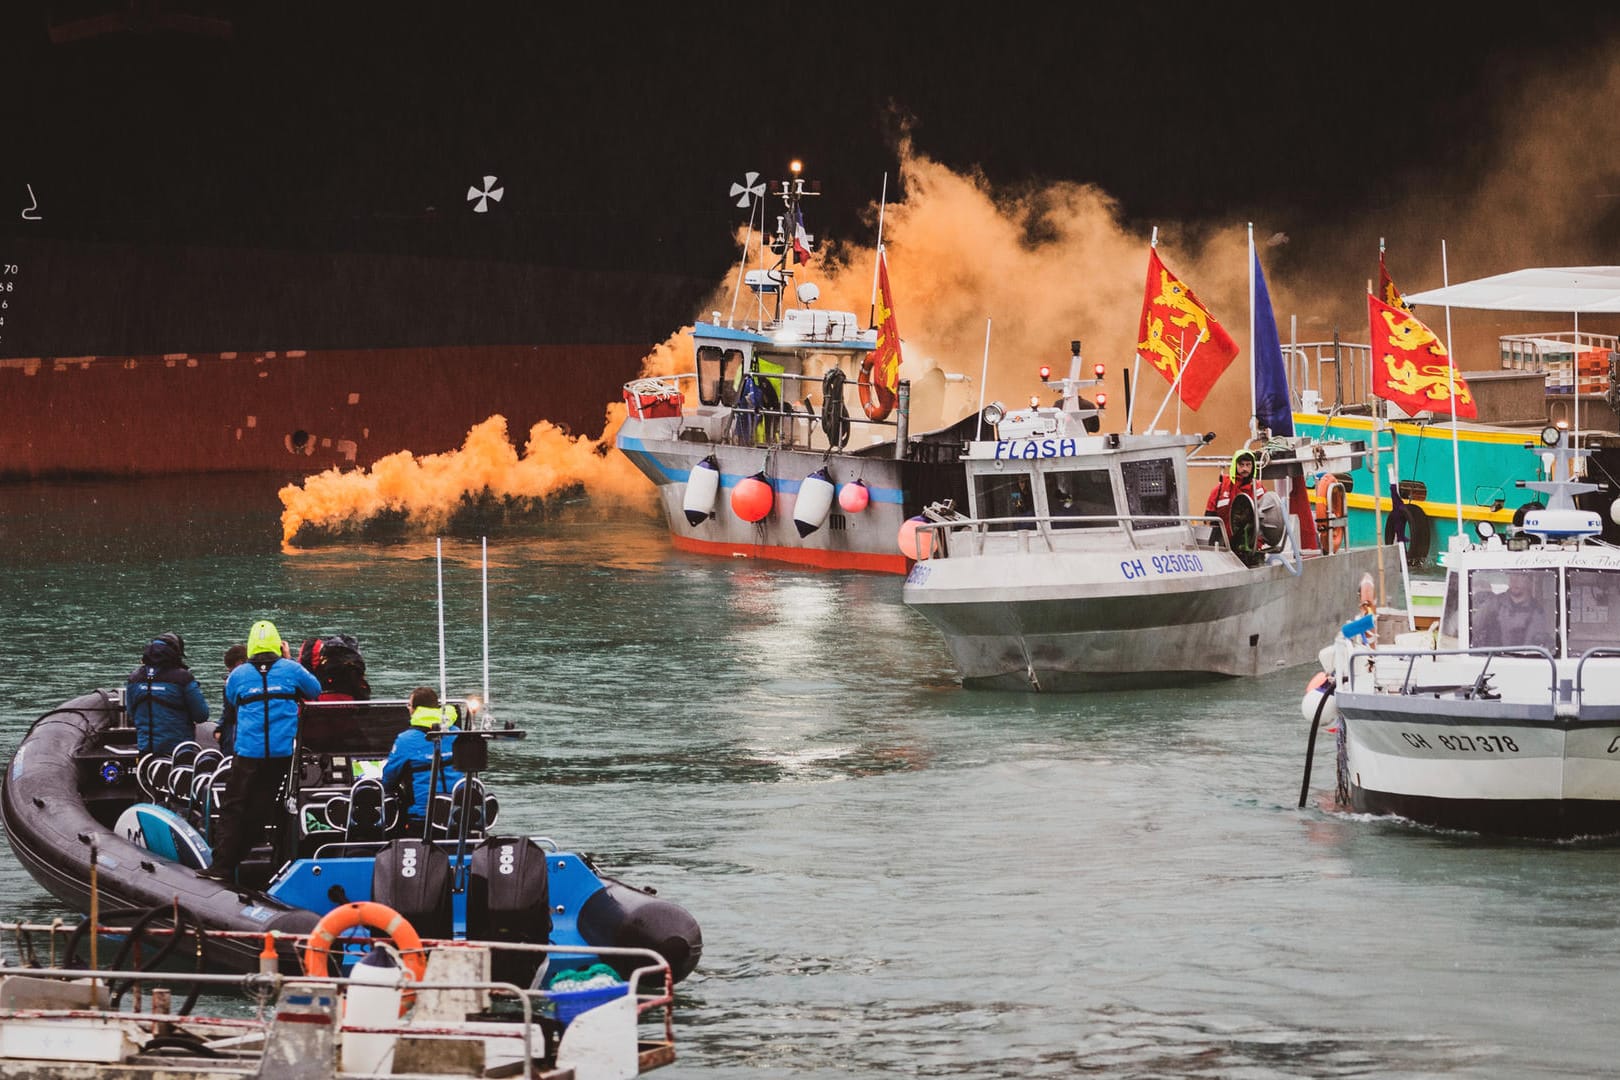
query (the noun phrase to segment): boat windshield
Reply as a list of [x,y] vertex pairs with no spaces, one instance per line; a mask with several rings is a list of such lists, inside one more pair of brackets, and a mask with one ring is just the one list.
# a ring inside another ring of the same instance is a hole
[[1567,617],[1569,654],[1575,656],[1593,648],[1616,645],[1615,622],[1620,619],[1620,571],[1572,567],[1567,572]]
[[1558,637],[1557,568],[1506,569],[1476,570],[1470,574],[1469,622],[1471,646],[1477,648],[1508,648],[1525,646],[1546,649],[1556,654]]
[[736,349],[723,350],[716,346],[700,346],[697,351],[698,385],[700,401],[705,405],[735,405],[737,396],[737,380],[742,369],[744,358],[742,352]]
[[[1035,509],[1030,476],[1026,473],[982,475],[974,476],[976,515],[988,519],[1034,517]],[[1000,522],[986,526],[994,532],[1034,526],[1013,522]]]
[[1442,612],[1438,633],[1437,646],[1443,649],[1455,649],[1458,643],[1460,615],[1460,602],[1459,576],[1455,571],[1447,573]]
[[1115,512],[1114,496],[1107,469],[1085,469],[1047,472],[1045,476],[1046,498],[1053,529],[1110,527],[1114,522],[1065,520],[1080,517],[1111,517]]

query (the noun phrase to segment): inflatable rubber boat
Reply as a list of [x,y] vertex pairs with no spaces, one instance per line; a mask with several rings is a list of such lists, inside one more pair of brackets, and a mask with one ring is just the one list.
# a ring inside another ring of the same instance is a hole
[[[185,742],[168,757],[139,753],[119,690],[97,690],[50,710],[31,725],[0,782],[0,817],[19,862],[48,892],[84,914],[95,900],[103,917],[155,915],[206,952],[209,966],[238,971],[260,971],[262,950],[279,940],[279,967],[294,973],[300,964],[290,938],[312,933],[323,918],[344,905],[377,904],[402,915],[423,939],[459,939],[653,950],[666,960],[676,982],[692,971],[702,954],[701,930],[685,908],[600,873],[587,857],[561,850],[547,838],[498,834],[499,804],[478,779],[492,747],[523,735],[519,730],[480,728],[477,711],[454,701],[469,720],[444,757],[465,775],[450,795],[436,796],[425,823],[406,834],[397,802],[377,776],[396,735],[410,724],[405,701],[315,701],[302,704],[297,745],[274,824],[228,884],[196,876],[211,860],[210,845],[231,760],[216,749]],[[548,963],[552,976],[568,968],[569,957],[552,952]],[[538,974],[508,972],[514,982]]]

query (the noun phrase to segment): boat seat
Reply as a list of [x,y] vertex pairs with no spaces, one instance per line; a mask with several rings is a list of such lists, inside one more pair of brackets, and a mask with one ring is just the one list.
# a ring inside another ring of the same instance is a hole
[[172,761],[168,758],[150,754],[137,761],[136,776],[138,786],[149,801],[161,801],[162,793],[166,792],[168,772],[172,767]]
[[191,765],[203,748],[196,742],[192,740],[187,740],[178,744],[170,756],[172,761],[177,765]]
[[386,840],[389,834],[397,827],[400,815],[398,800],[388,794],[379,780],[372,778],[362,778],[354,783],[348,793],[331,796],[325,803],[324,812],[325,820],[332,828],[343,832],[345,842],[377,841]]
[[211,748],[202,750],[198,753],[192,763],[195,776],[211,775],[223,761],[226,755],[220,750]]
[[499,805],[495,796],[487,794],[480,780],[465,778],[457,782],[449,795],[435,795],[430,802],[429,817],[431,834],[436,837],[451,837],[459,835],[464,787],[472,783],[471,810],[472,817],[468,825],[468,835],[481,835],[494,825],[498,815]]

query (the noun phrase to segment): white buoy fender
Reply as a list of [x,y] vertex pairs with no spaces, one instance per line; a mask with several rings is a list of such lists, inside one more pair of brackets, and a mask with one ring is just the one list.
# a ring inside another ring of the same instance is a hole
[[713,514],[720,481],[720,472],[712,454],[696,464],[689,472],[683,504],[685,515],[689,523],[694,527],[709,519]]
[[352,1031],[351,1027],[389,1027],[398,1025],[401,1014],[402,986],[406,976],[391,954],[385,949],[375,948],[352,968],[350,977],[352,981],[345,991],[341,1045],[341,1072],[365,1075],[390,1074],[392,1070],[397,1036],[392,1034]]
[[796,498],[793,519],[800,538],[806,537],[820,528],[827,518],[836,489],[831,480],[827,469],[823,467],[813,472],[802,481]]
[[1325,728],[1336,724],[1339,714],[1335,698],[1329,695],[1325,706],[1321,705],[1325,694],[1327,694],[1326,685],[1329,676],[1319,671],[1310,681],[1301,702],[1301,712],[1307,723],[1315,721],[1318,707],[1322,707],[1321,722]]

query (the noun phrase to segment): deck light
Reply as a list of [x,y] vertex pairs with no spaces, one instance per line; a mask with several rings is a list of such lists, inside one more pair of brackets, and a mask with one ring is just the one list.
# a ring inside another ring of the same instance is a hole
[[1099,409],[1106,407],[1107,401],[1107,396],[1106,392],[1101,392],[1096,395],[1096,404]]
[[992,402],[984,408],[982,415],[984,422],[992,426],[999,424],[1005,414],[1005,407],[999,402]]
[[1105,365],[1099,362],[1094,367],[1094,376],[1098,379],[1102,379],[1105,374]]
[[1558,444],[1561,434],[1560,427],[1549,425],[1542,430],[1541,435],[1541,440],[1544,445],[1551,447]]
[[1039,369],[1039,377],[1043,382],[1049,380],[1051,368],[1047,365],[1042,365]]

